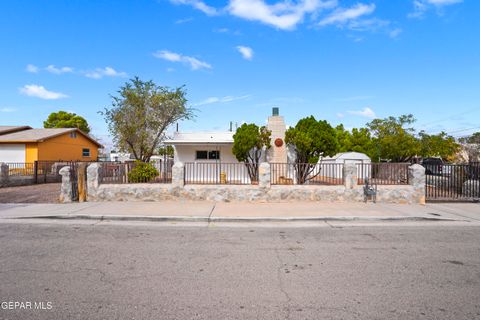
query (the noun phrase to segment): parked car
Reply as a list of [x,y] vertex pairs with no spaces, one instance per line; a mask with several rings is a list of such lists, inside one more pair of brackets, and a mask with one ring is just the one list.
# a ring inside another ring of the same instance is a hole
[[421,163],[421,165],[425,167],[425,170],[426,174],[431,175],[442,175],[443,170],[444,166],[443,160],[440,158],[430,157],[428,158],[424,158]]

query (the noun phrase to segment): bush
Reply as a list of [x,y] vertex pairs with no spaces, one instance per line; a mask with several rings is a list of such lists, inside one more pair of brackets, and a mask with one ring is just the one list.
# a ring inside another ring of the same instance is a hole
[[128,179],[130,183],[134,183],[147,182],[151,181],[154,178],[159,175],[158,171],[153,165],[139,161],[135,161],[135,165],[132,169],[128,174]]

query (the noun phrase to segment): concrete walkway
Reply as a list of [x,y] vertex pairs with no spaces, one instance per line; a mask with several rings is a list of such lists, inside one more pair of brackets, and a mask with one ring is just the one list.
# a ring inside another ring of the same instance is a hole
[[476,222],[480,224],[480,203],[442,203],[422,205],[414,205],[358,203],[311,202],[305,203],[241,203],[178,201],[165,201],[163,202],[92,202],[65,204],[0,204],[0,219],[33,218],[78,219],[161,221],[197,221],[201,222],[222,221],[267,221],[338,220],[364,220],[368,221],[383,220],[450,220]]

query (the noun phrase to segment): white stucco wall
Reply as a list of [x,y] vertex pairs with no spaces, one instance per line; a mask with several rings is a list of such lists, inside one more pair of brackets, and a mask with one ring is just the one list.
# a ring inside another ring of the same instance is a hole
[[[199,144],[195,145],[175,145],[174,161],[184,163],[186,168],[186,181],[192,183],[198,182],[211,183],[218,180],[222,172],[226,174],[227,183],[249,183],[249,180],[247,170],[244,164],[240,162],[238,162],[232,152],[232,144],[224,144],[220,145],[208,144]],[[213,151],[216,150],[220,151],[220,159],[216,160],[196,159],[196,151]]]
[[0,144],[0,162],[17,162],[24,163],[26,158],[26,149],[25,144]]

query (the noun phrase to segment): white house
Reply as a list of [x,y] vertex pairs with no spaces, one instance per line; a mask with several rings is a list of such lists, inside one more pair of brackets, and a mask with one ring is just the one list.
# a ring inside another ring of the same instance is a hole
[[174,161],[184,163],[185,167],[185,179],[187,183],[214,183],[220,181],[231,184],[250,183],[247,168],[243,162],[239,162],[232,153],[233,141],[233,132],[175,132],[172,139],[165,141],[165,145],[170,145],[174,147]]
[[[165,145],[170,145],[174,147],[174,161],[185,163],[186,179],[187,183],[212,183],[219,180],[224,183],[236,184],[237,183],[251,183],[247,167],[243,162],[239,162],[232,153],[234,132],[197,132],[191,133],[179,132],[175,132],[172,139],[165,141]],[[267,158],[269,162],[287,163],[287,152],[284,140],[286,126],[283,117],[279,115],[279,108],[273,108],[272,115],[268,119],[267,127],[272,133],[272,148],[268,151]],[[190,172],[196,172],[192,176]]]

